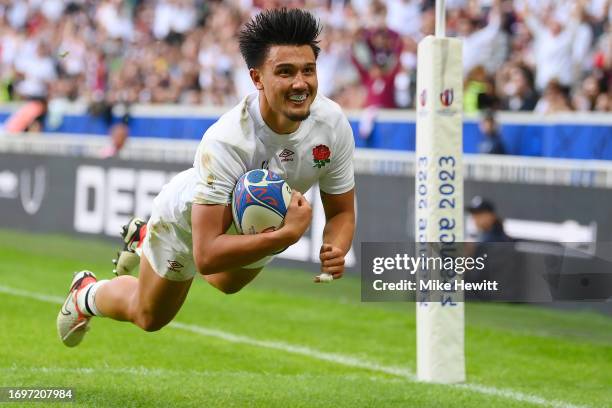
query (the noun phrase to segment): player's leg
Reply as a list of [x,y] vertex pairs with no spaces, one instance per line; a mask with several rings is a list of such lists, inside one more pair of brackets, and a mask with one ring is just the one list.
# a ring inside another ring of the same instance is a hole
[[254,279],[265,266],[274,259],[274,255],[270,255],[244,267],[230,271],[226,271],[204,276],[204,279],[210,284],[221,291],[227,294],[232,294],[239,291]]
[[96,294],[95,305],[101,316],[107,317],[121,321],[130,321],[146,331],[153,331],[161,329],[173,319],[183,304],[193,279],[182,281],[172,281],[159,276],[153,269],[146,256],[141,256],[140,273],[138,278],[130,276],[119,276],[100,287]]
[[77,273],[73,279],[68,296],[57,317],[57,327],[60,338],[66,346],[73,347],[80,343],[88,329],[89,320],[95,316],[107,317],[121,321],[130,321],[147,331],[155,331],[160,329],[172,320],[184,302],[193,278],[175,281],[166,279],[155,272],[145,256],[141,258],[140,274],[138,278],[130,276],[122,276],[109,280],[97,281],[95,275],[87,270]]
[[172,320],[182,305],[196,272],[191,251],[191,244],[186,232],[177,224],[181,221],[166,221],[161,219],[158,210],[154,208],[142,247],[139,277],[121,276],[109,281],[97,281],[92,272],[84,271],[75,276],[69,294],[57,318],[57,327],[61,340],[68,346],[75,346],[80,343],[87,329],[89,320],[94,316],[106,316],[116,320],[129,321],[148,331],[158,330]]
[[204,275],[205,280],[214,287],[227,294],[232,294],[239,291],[256,277],[263,268],[249,269],[242,268],[237,270],[221,272],[209,275]]
[[132,275],[135,268],[139,265],[143,242],[147,232],[147,222],[134,216],[127,224],[122,227],[121,234],[123,241],[123,247],[117,253],[117,257],[113,261],[114,266],[113,273],[118,276],[127,275]]

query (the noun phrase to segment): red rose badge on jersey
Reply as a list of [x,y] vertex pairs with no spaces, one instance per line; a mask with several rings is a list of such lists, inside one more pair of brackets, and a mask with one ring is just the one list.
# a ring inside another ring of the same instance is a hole
[[312,149],[314,166],[312,167],[322,168],[325,164],[330,162],[330,158],[331,152],[329,148],[325,145],[318,145]]

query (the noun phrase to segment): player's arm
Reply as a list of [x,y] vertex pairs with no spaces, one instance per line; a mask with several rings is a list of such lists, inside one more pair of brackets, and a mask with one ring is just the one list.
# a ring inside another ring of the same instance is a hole
[[353,238],[355,227],[354,188],[347,192],[340,194],[329,194],[321,191],[321,197],[326,219],[326,223],[323,232],[323,244],[320,252],[321,268],[321,272],[330,274],[336,279],[341,278],[344,272],[345,257],[351,246]]
[[260,234],[248,235],[233,235],[225,234],[232,221],[231,206],[227,205],[216,205],[194,204],[192,208],[192,234],[194,261],[197,269],[202,275],[207,275],[243,267],[284,248],[298,241],[310,224],[312,210],[305,198],[298,192],[293,193],[284,224],[279,230]]

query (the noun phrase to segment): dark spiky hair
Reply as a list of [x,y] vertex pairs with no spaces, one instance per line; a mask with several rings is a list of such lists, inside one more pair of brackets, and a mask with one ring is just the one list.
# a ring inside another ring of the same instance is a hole
[[316,59],[320,50],[317,38],[321,31],[321,26],[314,16],[308,12],[298,9],[289,9],[283,8],[263,11],[257,15],[242,28],[239,34],[239,44],[241,53],[246,63],[249,68],[257,68],[262,65],[271,46],[278,45],[307,45],[311,47]]

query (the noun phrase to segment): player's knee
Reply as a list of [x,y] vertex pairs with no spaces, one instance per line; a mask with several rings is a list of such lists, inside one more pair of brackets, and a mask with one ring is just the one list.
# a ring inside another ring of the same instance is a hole
[[244,286],[225,286],[221,285],[216,287],[218,289],[225,294],[229,295],[234,294],[240,291],[243,287]]
[[168,324],[168,322],[166,319],[162,319],[150,313],[140,313],[135,321],[136,325],[142,329],[147,332],[153,332],[158,331]]

